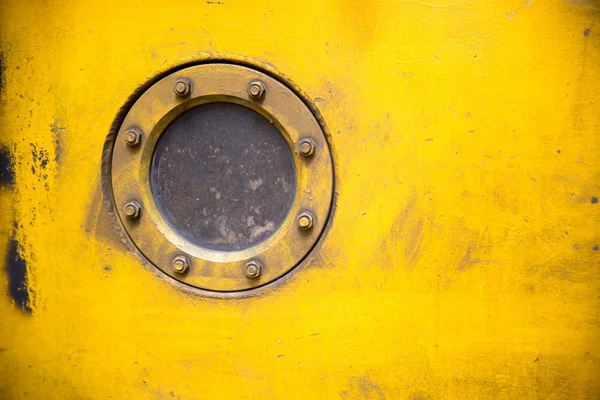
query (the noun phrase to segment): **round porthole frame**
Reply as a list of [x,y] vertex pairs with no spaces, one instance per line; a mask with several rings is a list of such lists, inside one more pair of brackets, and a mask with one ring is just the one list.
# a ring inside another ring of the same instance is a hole
[[[116,120],[104,152],[103,180],[110,209],[124,241],[146,262],[163,273],[167,279],[181,287],[206,295],[241,294],[248,293],[279,280],[299,265],[317,244],[329,223],[334,193],[334,167],[325,127],[315,108],[285,82],[260,68],[221,61],[189,65],[165,74],[146,86]],[[212,102],[228,102],[244,106],[264,116],[279,130],[290,147],[296,171],[296,191],[292,206],[286,218],[276,231],[266,240],[246,249],[230,251],[222,251],[207,249],[190,242],[172,228],[161,214],[152,194],[149,176],[154,147],[163,131],[177,116],[193,107]],[[136,216],[132,219],[128,207],[131,203],[139,207]],[[306,216],[310,217],[310,227],[306,227]],[[254,90],[253,85],[258,85],[260,90]],[[137,136],[132,142],[132,133]]]

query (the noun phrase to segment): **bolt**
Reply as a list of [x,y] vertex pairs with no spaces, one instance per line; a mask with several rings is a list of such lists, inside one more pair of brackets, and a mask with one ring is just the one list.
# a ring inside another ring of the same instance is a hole
[[315,144],[313,140],[311,139],[305,139],[300,142],[299,148],[300,154],[306,157],[312,156],[314,154],[315,148]]
[[246,265],[246,276],[250,278],[257,278],[260,276],[262,268],[261,264],[257,261],[255,260],[251,260],[253,261],[249,261]]
[[183,78],[181,79],[176,80],[174,87],[174,91],[178,96],[183,97],[188,96],[191,92],[191,82],[188,80]]
[[124,212],[127,218],[131,219],[135,219],[139,217],[141,209],[141,205],[137,202],[135,201],[131,201],[124,206]]
[[251,97],[258,100],[263,98],[265,93],[266,89],[263,83],[259,81],[254,81],[252,82],[251,82],[248,88],[248,92]]
[[298,217],[297,224],[298,222],[298,227],[303,230],[308,230],[312,228],[313,226],[313,217],[310,213],[306,212],[302,212]]
[[141,140],[142,134],[139,130],[135,128],[130,128],[132,129],[128,129],[125,133],[124,139],[127,144],[131,146],[135,146],[139,144]]
[[189,258],[183,255],[179,255],[174,258],[173,263],[173,269],[176,273],[183,274],[189,268],[190,264]]

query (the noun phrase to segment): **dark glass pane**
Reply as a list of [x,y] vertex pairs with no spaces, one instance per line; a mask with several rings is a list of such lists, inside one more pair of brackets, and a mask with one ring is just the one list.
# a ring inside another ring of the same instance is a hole
[[296,175],[290,148],[278,129],[261,115],[241,105],[220,102],[197,106],[181,114],[165,129],[156,146],[151,167],[151,186],[154,197],[163,216],[172,227],[188,240],[203,247],[219,250],[235,250],[247,248],[264,240],[277,230],[289,212],[296,189]]

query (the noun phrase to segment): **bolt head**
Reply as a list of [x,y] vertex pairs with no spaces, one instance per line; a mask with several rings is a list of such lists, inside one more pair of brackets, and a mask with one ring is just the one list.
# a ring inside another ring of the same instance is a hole
[[299,228],[303,230],[308,230],[312,228],[313,226],[313,217],[310,213],[306,212],[302,212],[298,217],[297,222]]
[[248,92],[250,96],[251,97],[258,100],[263,98],[265,93],[266,89],[263,83],[259,81],[255,81],[251,82],[248,88]]
[[176,256],[173,261],[173,268],[174,272],[181,274],[185,273],[188,269],[190,265],[190,262],[188,257],[182,255]]
[[138,129],[134,128],[133,128],[126,131],[124,137],[125,142],[130,146],[136,146],[140,143],[142,135],[142,134]]
[[260,275],[262,270],[262,266],[258,261],[254,260],[253,261],[249,261],[246,265],[246,276],[250,278],[258,278]]
[[314,153],[316,145],[315,144],[313,140],[309,139],[305,139],[300,142],[299,146],[299,150],[300,154],[306,157],[312,156]]
[[191,92],[191,86],[192,86],[190,81],[186,79],[177,79],[174,86],[174,91],[178,96],[183,97],[188,96]]
[[131,219],[135,219],[139,217],[141,210],[141,205],[137,202],[135,201],[131,201],[124,206],[124,213],[127,218]]

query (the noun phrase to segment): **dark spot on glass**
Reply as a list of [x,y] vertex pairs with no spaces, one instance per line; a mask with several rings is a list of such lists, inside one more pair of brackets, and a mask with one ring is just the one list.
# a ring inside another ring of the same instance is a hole
[[280,131],[259,113],[240,105],[222,102],[201,105],[186,111],[179,116],[165,129],[156,146],[151,167],[151,186],[154,198],[163,216],[173,229],[189,241],[205,248],[226,251],[244,249],[260,243],[272,235],[285,219],[292,205],[296,187],[296,174],[290,147]]

